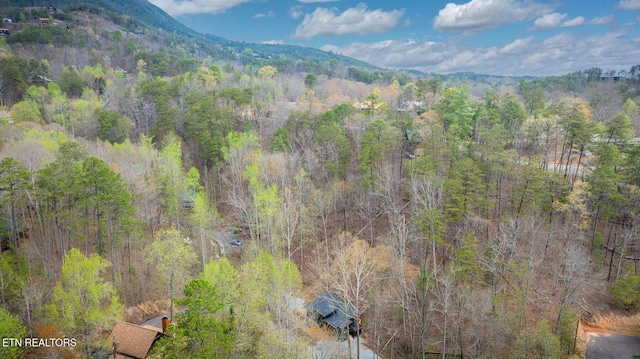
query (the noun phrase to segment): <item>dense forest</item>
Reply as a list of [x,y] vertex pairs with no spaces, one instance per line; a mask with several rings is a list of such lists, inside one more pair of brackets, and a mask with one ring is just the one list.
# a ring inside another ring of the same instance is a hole
[[[0,347],[0,358],[107,358],[114,348],[109,334],[117,321],[139,322],[169,312],[173,323],[152,350],[151,358],[340,358],[360,355],[361,342],[385,358],[469,357],[474,358],[563,358],[582,355],[577,326],[607,312],[633,316],[640,308],[640,234],[640,65],[616,73],[594,68],[557,77],[512,79],[468,74],[427,76],[360,67],[331,58],[290,60],[227,48],[214,51],[200,47],[200,40],[131,22],[121,22],[109,11],[48,13],[46,7],[18,7],[0,1],[3,17],[15,19],[6,38],[0,41],[0,337],[75,338],[76,347],[44,348]],[[329,291],[354,307],[363,334],[344,343],[306,317],[303,304]],[[46,16],[51,24],[37,23]]]

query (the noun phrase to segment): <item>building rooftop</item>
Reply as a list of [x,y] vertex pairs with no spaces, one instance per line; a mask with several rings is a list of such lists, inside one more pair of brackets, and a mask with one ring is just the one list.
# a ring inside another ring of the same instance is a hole
[[111,334],[111,340],[116,341],[116,351],[121,357],[128,358],[135,358],[142,359],[146,358],[152,346],[157,339],[163,335],[162,330],[149,326],[144,326],[144,327],[129,323],[123,322],[118,322],[115,326]]
[[347,319],[352,319],[357,316],[357,312],[354,306],[348,303],[331,293],[326,293],[318,297],[306,306],[308,311],[320,314],[325,320],[325,322],[335,328],[340,327],[344,327],[347,322]]

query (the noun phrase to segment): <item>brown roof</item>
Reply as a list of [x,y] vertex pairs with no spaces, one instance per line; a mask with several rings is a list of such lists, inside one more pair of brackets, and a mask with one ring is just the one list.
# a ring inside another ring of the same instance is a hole
[[111,334],[111,340],[115,340],[117,344],[116,350],[118,354],[122,354],[126,357],[142,359],[146,358],[148,353],[156,339],[163,335],[161,331],[148,327],[143,327],[129,323],[123,322],[118,322],[115,326]]

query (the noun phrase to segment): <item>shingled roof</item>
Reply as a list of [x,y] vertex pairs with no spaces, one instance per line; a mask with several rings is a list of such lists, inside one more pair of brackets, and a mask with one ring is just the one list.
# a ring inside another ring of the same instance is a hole
[[115,326],[111,334],[111,339],[117,343],[116,350],[119,358],[131,358],[142,359],[146,358],[154,342],[163,335],[162,330],[147,326],[144,327],[129,323],[123,322],[119,322]]
[[345,301],[339,298],[331,293],[325,293],[312,301],[311,303],[307,304],[307,310],[318,313],[324,318],[334,315],[338,313],[342,314],[343,319],[345,317],[345,308],[349,318],[356,318],[356,309],[350,304],[345,303]]
[[326,293],[323,295],[318,297],[306,306],[309,314],[318,316],[327,324],[336,329],[340,328],[344,328],[350,325],[357,316],[357,311],[353,306],[331,293]]

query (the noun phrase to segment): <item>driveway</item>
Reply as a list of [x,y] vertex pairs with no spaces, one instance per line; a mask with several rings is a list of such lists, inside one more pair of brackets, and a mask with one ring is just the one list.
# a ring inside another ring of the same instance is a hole
[[222,232],[206,231],[207,236],[211,239],[216,240],[222,247],[223,253],[221,254],[226,255],[230,251],[240,251],[242,246],[243,245],[239,239],[234,233],[230,232]]
[[589,333],[589,338],[587,346],[586,359],[629,359],[640,358],[640,338],[633,336],[615,334],[593,333]]
[[[150,319],[140,324],[142,326],[148,325],[159,329],[162,329],[162,325],[161,321],[164,316],[168,318],[170,317],[170,313],[166,313],[168,314],[163,314]],[[174,317],[176,313],[174,311]]]

